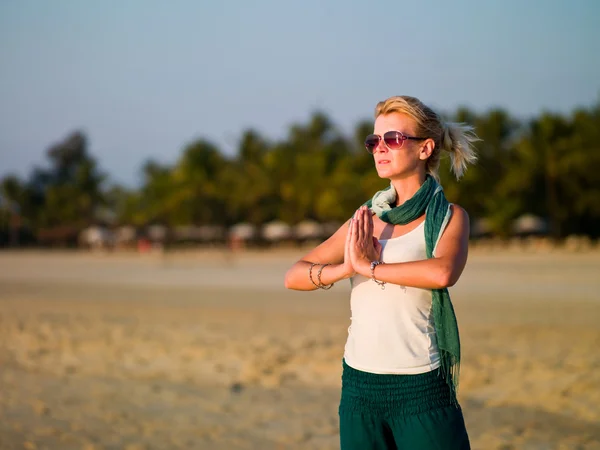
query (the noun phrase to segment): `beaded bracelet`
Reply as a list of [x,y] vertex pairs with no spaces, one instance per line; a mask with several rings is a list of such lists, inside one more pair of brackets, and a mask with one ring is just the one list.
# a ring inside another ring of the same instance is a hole
[[321,281],[321,274],[325,266],[332,265],[328,263],[324,264],[323,264],[319,270],[317,276],[318,284],[321,289],[327,290],[333,287],[334,283],[332,283],[328,285],[323,285]]
[[375,277],[374,272],[375,267],[380,264],[385,264],[381,261],[372,261],[370,266],[371,276],[372,280],[381,287],[382,291],[383,289],[384,291],[386,282],[377,280]]
[[311,263],[311,265],[309,269],[309,278],[312,283],[315,287],[320,288],[320,286],[314,282],[312,275],[312,271],[314,266],[319,264],[315,263]]

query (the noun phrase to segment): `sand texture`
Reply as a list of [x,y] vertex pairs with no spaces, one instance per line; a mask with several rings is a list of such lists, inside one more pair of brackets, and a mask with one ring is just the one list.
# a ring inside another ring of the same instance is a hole
[[[134,255],[22,252],[0,254],[0,450],[27,449],[80,450],[205,449],[338,449],[338,409],[342,354],[349,323],[349,284],[341,283],[328,292],[296,293],[283,289],[283,274],[300,254],[293,251],[243,254],[232,257],[213,251],[180,255]],[[600,449],[600,252],[577,254],[556,251],[536,254],[474,251],[462,278],[451,291],[461,330],[463,353],[460,397],[473,449]]]

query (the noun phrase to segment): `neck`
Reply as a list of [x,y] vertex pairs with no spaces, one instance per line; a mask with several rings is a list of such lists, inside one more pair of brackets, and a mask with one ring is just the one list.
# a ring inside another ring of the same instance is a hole
[[391,182],[395,189],[397,193],[396,206],[401,205],[412,197],[418,190],[425,181],[427,174],[419,172],[400,179],[393,179]]

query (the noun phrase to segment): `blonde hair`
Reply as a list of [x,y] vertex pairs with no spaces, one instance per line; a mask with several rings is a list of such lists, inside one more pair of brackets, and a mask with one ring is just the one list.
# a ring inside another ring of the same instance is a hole
[[451,169],[458,180],[464,173],[468,164],[474,163],[477,159],[473,143],[480,140],[475,133],[472,126],[462,123],[446,122],[435,112],[416,98],[408,96],[394,96],[378,103],[375,109],[375,118],[385,114],[400,113],[410,116],[417,124],[417,136],[434,139],[435,145],[434,150],[426,162],[426,172],[439,181],[438,172],[442,150],[449,152],[451,160]]

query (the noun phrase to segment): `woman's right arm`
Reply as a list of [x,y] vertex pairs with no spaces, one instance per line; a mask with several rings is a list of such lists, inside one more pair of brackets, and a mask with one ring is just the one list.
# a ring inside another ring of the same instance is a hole
[[323,268],[320,279],[323,285],[328,285],[343,279],[350,278],[354,273],[349,256],[349,229],[350,219],[329,238],[300,259],[286,272],[284,284],[286,288],[295,290],[308,291],[318,289],[311,281],[309,277],[309,271],[312,263],[318,264],[313,267],[312,274],[312,279],[318,284],[317,276],[321,264],[331,264]]

